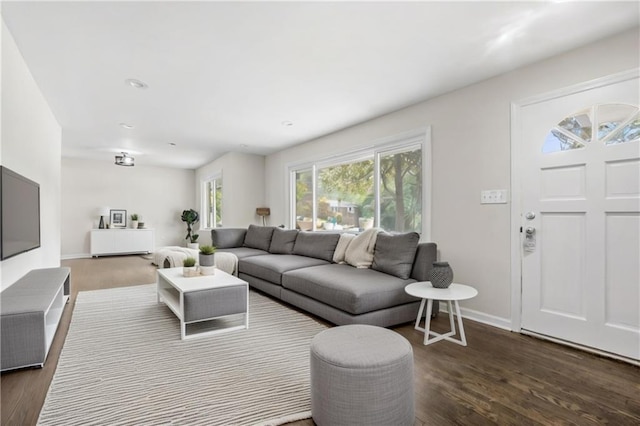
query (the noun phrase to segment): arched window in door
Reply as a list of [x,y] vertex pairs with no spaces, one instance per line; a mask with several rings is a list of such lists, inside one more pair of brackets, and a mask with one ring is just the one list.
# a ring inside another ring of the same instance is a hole
[[593,141],[611,145],[640,140],[640,112],[637,106],[625,104],[604,104],[593,106],[566,117],[550,130],[543,144],[543,153],[550,153],[584,148]]

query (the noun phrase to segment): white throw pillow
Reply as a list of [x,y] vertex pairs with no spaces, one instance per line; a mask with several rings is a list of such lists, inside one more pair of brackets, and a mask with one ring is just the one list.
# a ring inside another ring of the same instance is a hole
[[345,258],[346,251],[351,242],[357,236],[354,234],[346,233],[342,233],[339,240],[335,250],[333,258],[333,262],[337,263],[342,264],[346,263]]
[[358,235],[352,240],[347,248],[345,255],[345,260],[348,264],[357,268],[370,268],[373,261],[374,251],[377,235],[381,230],[378,228],[373,228],[365,231]]

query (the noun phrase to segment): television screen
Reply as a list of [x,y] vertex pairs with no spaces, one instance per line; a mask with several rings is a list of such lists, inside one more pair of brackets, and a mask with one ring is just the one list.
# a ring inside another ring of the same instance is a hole
[[0,257],[3,260],[24,252],[40,247],[40,185],[0,165],[0,186],[1,196],[0,207],[1,215],[0,234],[1,238]]

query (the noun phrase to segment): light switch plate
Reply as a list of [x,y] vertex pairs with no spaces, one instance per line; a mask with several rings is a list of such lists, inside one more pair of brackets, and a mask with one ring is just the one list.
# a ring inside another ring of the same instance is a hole
[[481,204],[506,204],[508,200],[507,199],[507,190],[482,190],[481,193]]

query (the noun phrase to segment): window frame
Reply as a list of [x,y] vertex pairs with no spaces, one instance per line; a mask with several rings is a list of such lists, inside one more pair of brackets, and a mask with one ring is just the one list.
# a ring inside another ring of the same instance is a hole
[[422,148],[422,229],[420,233],[422,241],[429,241],[431,237],[431,192],[432,176],[431,153],[431,128],[428,126],[378,140],[364,147],[338,152],[330,156],[319,157],[300,162],[293,162],[285,165],[285,170],[288,181],[287,214],[286,222],[292,230],[296,228],[296,173],[304,171],[312,171],[312,214],[313,218],[312,231],[316,231],[317,213],[317,172],[322,168],[334,166],[370,159],[374,160],[374,193],[375,205],[374,214],[376,226],[380,225],[380,156],[404,152],[418,148]]
[[[208,213],[209,209],[208,185],[210,184],[214,188],[213,207],[212,205],[213,217],[217,216],[218,207],[216,204],[215,194],[218,181],[221,182],[221,192],[223,189],[224,182],[222,172],[217,172],[201,179],[201,211],[202,213],[200,223],[200,229],[205,230],[210,230],[218,227],[215,218],[212,225],[209,222],[209,217]],[[222,220],[222,209],[220,212],[221,222]]]

